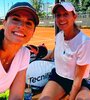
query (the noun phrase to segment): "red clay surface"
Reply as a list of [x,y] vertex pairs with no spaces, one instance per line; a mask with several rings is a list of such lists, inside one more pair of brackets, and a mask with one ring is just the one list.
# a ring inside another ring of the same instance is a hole
[[[35,32],[32,38],[28,43],[28,44],[39,45],[43,43],[45,44],[48,49],[48,50],[52,50],[54,47],[55,35],[55,31],[54,27],[37,27]],[[90,29],[81,29],[83,32],[89,36],[90,36]]]
[[[39,45],[43,43],[45,43],[46,47],[50,50],[52,50],[54,47],[55,35],[55,31],[54,27],[37,27],[33,37],[29,43],[30,44]],[[81,29],[83,32],[89,36],[90,36],[90,29]]]
[[54,47],[54,39],[55,35],[54,32],[54,28],[50,27],[37,27],[35,32],[30,42],[28,43],[30,44],[39,45],[43,43],[44,43],[49,50],[53,49]]

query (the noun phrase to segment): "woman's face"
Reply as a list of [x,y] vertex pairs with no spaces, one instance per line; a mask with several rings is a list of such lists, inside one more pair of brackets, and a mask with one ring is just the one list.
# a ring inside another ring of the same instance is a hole
[[67,31],[73,28],[74,26],[74,25],[77,15],[76,15],[71,12],[66,11],[62,6],[60,7],[58,7],[58,8],[55,15],[56,23],[59,28],[60,29],[66,31]]
[[4,33],[5,37],[4,39],[5,41],[9,41],[11,43],[22,44],[26,43],[30,40],[33,35],[35,29],[35,25],[33,20],[33,16],[31,15],[30,14],[30,13],[26,11],[19,10],[17,11],[9,16],[10,17],[6,18],[8,19],[3,22],[5,31]]

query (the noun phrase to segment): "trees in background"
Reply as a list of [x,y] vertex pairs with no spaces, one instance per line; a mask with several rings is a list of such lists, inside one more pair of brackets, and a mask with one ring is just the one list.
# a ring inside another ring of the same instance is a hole
[[[61,1],[71,1],[73,3],[76,9],[77,12],[79,12],[79,13],[89,13],[90,14],[90,0],[61,0]],[[30,0],[31,3],[36,10],[40,18],[43,18],[47,16],[47,12],[45,12],[42,7],[44,7],[45,6],[43,0]],[[55,1],[56,2],[56,0]],[[57,1],[58,1],[58,0]],[[60,0],[59,0],[60,1]]]
[[90,12],[90,0],[68,0],[71,1],[73,3],[78,13],[79,12],[84,12],[82,13]]
[[43,0],[30,0],[31,3],[36,10],[38,14],[39,17],[41,18],[45,16],[45,12],[42,10],[42,5],[44,5]]

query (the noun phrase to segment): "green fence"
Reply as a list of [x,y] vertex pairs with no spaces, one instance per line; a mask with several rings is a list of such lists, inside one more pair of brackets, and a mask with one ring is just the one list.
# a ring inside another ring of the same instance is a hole
[[[76,21],[76,24],[81,27],[90,27],[90,14],[78,14],[78,17]],[[40,19],[40,23],[39,26],[54,26],[55,24],[55,18],[52,16],[48,16],[48,17]]]

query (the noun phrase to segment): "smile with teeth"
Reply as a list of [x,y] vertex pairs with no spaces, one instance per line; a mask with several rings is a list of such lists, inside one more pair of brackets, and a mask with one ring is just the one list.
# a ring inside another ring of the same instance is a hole
[[25,35],[18,32],[14,32],[12,33],[18,36],[24,37]]
[[63,25],[67,23],[65,23],[60,23],[60,25]]

